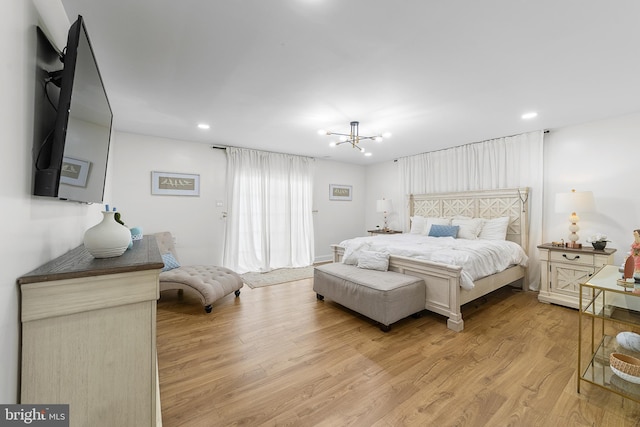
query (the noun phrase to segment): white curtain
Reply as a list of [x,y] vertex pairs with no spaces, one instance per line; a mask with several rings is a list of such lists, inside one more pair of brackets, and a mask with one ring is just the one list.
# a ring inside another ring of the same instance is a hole
[[226,149],[227,155],[227,199],[228,213],[223,258],[223,264],[239,273],[254,271],[264,272],[279,268],[288,268],[309,266],[313,263],[314,253],[312,209],[313,175],[313,159],[304,157],[273,153],[231,147]]
[[527,250],[529,261],[528,270],[530,289],[539,289],[540,271],[537,245],[541,243],[543,188],[543,130],[529,133],[486,141],[398,159],[401,185],[406,196],[405,206],[408,210],[408,195],[445,192],[484,190],[506,188],[529,187],[529,246]]

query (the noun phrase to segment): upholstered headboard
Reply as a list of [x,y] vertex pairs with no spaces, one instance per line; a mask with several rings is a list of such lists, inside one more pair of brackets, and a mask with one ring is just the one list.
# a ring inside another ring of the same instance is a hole
[[528,207],[529,187],[523,188],[443,193],[439,193],[416,195],[410,195],[409,210],[409,216],[419,215],[427,217],[452,217],[458,215],[469,217],[489,219],[508,216],[510,218],[506,238],[517,243],[527,252],[528,244]]

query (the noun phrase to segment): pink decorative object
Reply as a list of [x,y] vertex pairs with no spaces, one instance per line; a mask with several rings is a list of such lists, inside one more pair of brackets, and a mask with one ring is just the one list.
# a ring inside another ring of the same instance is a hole
[[630,255],[634,260],[634,272],[640,275],[640,228],[633,231],[634,237],[634,242],[631,246],[631,250]]
[[634,258],[631,254],[626,260],[624,266],[624,279],[628,279],[633,278],[634,274]]

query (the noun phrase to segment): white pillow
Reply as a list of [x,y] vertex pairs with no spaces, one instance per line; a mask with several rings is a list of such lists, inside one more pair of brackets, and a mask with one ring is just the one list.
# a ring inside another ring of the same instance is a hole
[[415,215],[417,216],[410,217],[411,221],[411,226],[410,233],[413,234],[420,234],[424,233],[425,225],[425,217],[419,215]]
[[461,219],[465,220],[472,219],[474,218],[468,216],[462,215],[456,215],[451,219]]
[[348,244],[345,248],[342,260],[342,264],[355,265],[358,263],[358,258],[361,252],[365,250],[369,249],[370,244],[365,242],[360,242],[362,243]]
[[450,224],[459,226],[459,229],[457,237],[458,238],[473,240],[477,239],[480,232],[484,221],[480,218],[466,219],[458,219],[454,218]]
[[358,268],[375,270],[384,271],[388,271],[389,258],[389,254],[385,252],[363,251],[359,253],[357,265]]
[[451,225],[451,222],[449,218],[427,217],[425,220],[424,234],[429,235],[430,231],[432,225],[440,225],[447,226]]
[[489,219],[485,219],[482,228],[478,237],[479,239],[494,240],[505,240],[507,232],[509,221],[509,217],[498,217],[500,218]]

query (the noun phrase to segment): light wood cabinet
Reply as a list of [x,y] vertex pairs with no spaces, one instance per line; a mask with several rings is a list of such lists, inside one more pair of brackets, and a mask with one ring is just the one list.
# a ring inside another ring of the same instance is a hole
[[538,298],[541,302],[557,304],[577,309],[579,306],[580,284],[588,281],[590,277],[604,265],[613,264],[615,249],[596,250],[591,247],[585,247],[578,249],[572,249],[545,244],[537,246],[540,254],[541,274],[541,282]]
[[21,292],[22,354],[21,403],[45,404],[50,403],[69,404],[70,426],[155,426],[157,405],[156,353],[156,302],[159,295],[158,276],[163,264],[154,238],[150,236],[135,242],[133,247],[117,258],[95,259],[81,246],[18,279]]

